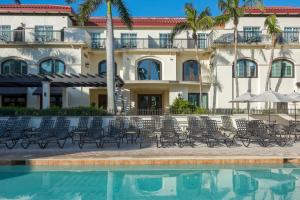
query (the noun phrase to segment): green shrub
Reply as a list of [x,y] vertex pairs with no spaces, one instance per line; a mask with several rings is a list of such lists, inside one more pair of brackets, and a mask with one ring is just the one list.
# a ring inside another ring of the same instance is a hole
[[182,96],[178,96],[174,101],[172,105],[170,106],[170,110],[171,114],[206,114],[207,112],[207,110],[200,107],[194,105],[189,102],[181,97]]
[[107,115],[107,111],[101,108],[85,107],[64,108],[53,107],[51,108],[42,110],[30,108],[5,107],[1,107],[0,110],[0,116],[90,116]]

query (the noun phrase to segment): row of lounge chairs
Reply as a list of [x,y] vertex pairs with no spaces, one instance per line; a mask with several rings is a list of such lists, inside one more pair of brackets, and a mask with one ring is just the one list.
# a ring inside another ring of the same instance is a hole
[[143,120],[138,117],[118,117],[108,122],[108,125],[104,126],[102,117],[80,117],[76,127],[71,126],[70,120],[64,117],[59,117],[55,118],[47,117],[42,118],[37,128],[30,127],[31,117],[12,117],[7,120],[0,120],[0,144],[4,144],[8,149],[12,149],[19,143],[22,148],[26,149],[33,145],[37,145],[44,150],[51,143],[56,144],[59,148],[63,148],[68,141],[72,141],[73,146],[77,144],[79,148],[83,148],[86,144],[95,144],[97,148],[103,148],[105,144],[111,143],[116,144],[119,149],[123,142],[139,144],[140,148],[153,143],[158,147],[166,147],[170,145],[176,145],[180,147],[188,145],[193,147],[200,143],[206,144],[209,148],[219,145],[224,145],[229,147],[240,142],[246,147],[249,147],[251,143],[256,143],[264,147],[274,143],[280,146],[284,146],[292,141],[296,141],[300,136],[297,123],[290,122],[290,126],[286,127],[281,127],[275,124],[269,125],[260,120],[249,121],[242,119],[237,119],[235,127],[232,119],[228,116],[223,116],[221,123],[206,116],[194,116],[188,117],[186,129],[183,129],[179,122],[173,116],[152,116],[151,119]]

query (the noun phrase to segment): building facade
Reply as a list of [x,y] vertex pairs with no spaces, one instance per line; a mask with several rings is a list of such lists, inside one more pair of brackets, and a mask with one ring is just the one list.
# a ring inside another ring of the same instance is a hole
[[[213,30],[198,33],[198,56],[200,60],[196,60],[195,45],[190,31],[182,32],[171,42],[170,37],[171,29],[185,18],[158,18],[142,17],[133,18],[134,24],[132,31],[125,27],[118,18],[114,19],[115,35],[115,62],[116,72],[123,80],[125,85],[116,91],[119,110],[123,108],[128,112],[139,114],[150,114],[154,111],[158,113],[167,112],[170,106],[179,95],[196,105],[211,109],[216,108],[232,109],[230,101],[235,95],[235,88],[233,66],[233,24],[230,22]],[[85,26],[78,26],[74,17],[72,9],[68,6],[46,5],[0,5],[0,74],[99,74],[105,76],[106,70],[106,57],[105,44],[106,37],[105,18],[97,17],[92,17]],[[276,47],[271,76],[271,89],[283,93],[287,94],[298,90],[297,84],[300,79],[299,67],[300,63],[300,53],[299,30],[300,8],[280,7],[268,7],[264,11],[248,7],[245,12],[245,16],[240,19],[238,43],[238,64],[239,88],[240,94],[250,91],[254,94],[258,94],[264,91],[271,50],[271,39],[264,27],[264,19],[271,14],[277,14],[279,23],[283,31]],[[106,89],[94,87],[65,87],[50,89],[50,102],[52,106],[67,107],[87,106],[106,107]],[[16,88],[0,88],[0,106],[20,106],[36,108],[42,108],[42,95],[37,87],[24,87],[20,86]],[[202,98],[200,102],[200,73],[203,81]],[[263,104],[255,103],[252,108],[263,108]],[[276,104],[275,107],[289,107],[285,104]]]

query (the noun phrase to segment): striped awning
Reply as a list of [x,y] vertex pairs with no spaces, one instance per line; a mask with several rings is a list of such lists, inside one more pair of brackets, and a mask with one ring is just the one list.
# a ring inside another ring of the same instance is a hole
[[[95,74],[96,75],[88,74],[0,74],[0,87],[41,87],[43,82],[50,82],[51,87],[107,87],[107,80],[105,75],[101,75]],[[116,87],[122,87],[124,84],[123,80],[118,76],[116,76]]]

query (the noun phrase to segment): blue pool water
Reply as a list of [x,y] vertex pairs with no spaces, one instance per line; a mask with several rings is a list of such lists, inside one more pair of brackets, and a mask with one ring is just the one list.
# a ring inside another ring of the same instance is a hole
[[0,167],[0,199],[41,200],[47,199],[52,200],[56,200],[60,199],[67,200],[114,200],[118,199],[131,200],[142,200],[146,199],[157,200],[183,200],[204,199],[214,200],[223,199],[234,200],[249,199],[253,200],[300,199],[300,166],[291,165],[249,166],[224,166],[203,165],[199,166],[176,166],[142,167],[106,168],[68,168],[22,167],[18,166],[14,167]]

